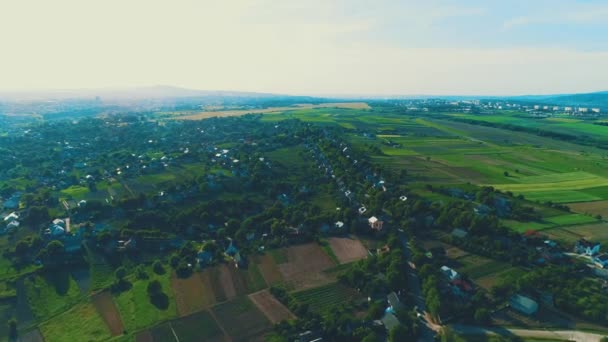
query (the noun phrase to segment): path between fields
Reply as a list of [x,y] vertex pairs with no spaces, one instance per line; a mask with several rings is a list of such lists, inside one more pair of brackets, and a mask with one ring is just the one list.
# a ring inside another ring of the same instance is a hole
[[225,341],[230,342],[232,342],[232,338],[230,336],[226,331],[218,319],[212,309],[208,310],[208,311],[212,317],[215,321],[217,325],[220,329],[224,335],[225,339]]
[[471,326],[455,324],[449,326],[454,332],[466,335],[489,335],[512,336],[546,339],[561,339],[569,341],[586,342],[598,342],[604,337],[598,334],[579,331],[567,330],[558,330],[554,331],[542,330],[515,329],[500,327],[493,328],[487,327]]

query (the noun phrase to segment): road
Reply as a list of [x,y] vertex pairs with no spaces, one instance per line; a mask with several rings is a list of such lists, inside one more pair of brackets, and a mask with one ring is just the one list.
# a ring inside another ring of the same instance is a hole
[[[419,278],[414,270],[406,263],[407,273],[408,287],[414,298],[415,305],[418,307],[418,311],[424,315],[424,318],[419,326],[421,331],[418,341],[426,342],[427,341],[433,341],[436,332],[440,332],[441,326],[431,323],[430,316],[426,311],[425,301],[422,295]],[[399,232],[399,238],[403,247],[404,255],[408,261],[410,257],[410,253],[407,236],[403,232]]]
[[588,342],[599,342],[603,336],[598,334],[578,331],[564,330],[551,331],[543,330],[514,329],[501,327],[492,328],[475,326],[461,325],[455,324],[449,326],[454,332],[466,335],[490,335],[513,336],[546,339],[558,339],[567,341]]

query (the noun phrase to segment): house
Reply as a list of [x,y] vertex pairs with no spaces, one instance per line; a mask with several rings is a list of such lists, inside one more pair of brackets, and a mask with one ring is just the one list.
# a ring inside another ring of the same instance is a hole
[[120,240],[118,241],[118,245],[117,247],[118,251],[124,251],[131,250],[135,249],[137,244],[135,239],[131,238],[127,239],[129,240],[123,241],[125,240]]
[[441,267],[441,272],[447,277],[449,281],[452,281],[460,278],[460,275],[454,270],[449,267],[444,265],[444,266]]
[[450,287],[452,291],[453,294],[459,296],[463,297],[468,295],[469,294],[473,291],[473,287],[472,284],[467,281],[463,279],[456,279],[450,282]]
[[374,216],[373,216],[369,218],[368,221],[370,228],[377,231],[381,231],[383,228],[383,221],[380,220]]
[[462,239],[467,237],[466,236],[468,235],[468,232],[465,230],[458,228],[456,228],[452,230],[451,235],[454,237]]
[[8,232],[14,230],[18,228],[20,224],[18,221],[12,221],[7,224],[6,229],[5,231]]
[[600,267],[604,268],[608,268],[608,254],[603,254],[593,258],[594,263]]
[[335,222],[335,225],[334,225],[336,229],[340,229],[344,227],[344,222],[340,221]]
[[81,208],[85,206],[86,206],[87,203],[86,200],[82,200],[78,202],[78,207],[82,207]]
[[515,310],[527,315],[534,315],[538,310],[538,303],[532,299],[528,297],[522,295],[516,294],[510,298],[509,303],[511,307]]
[[16,221],[19,219],[19,215],[17,213],[13,212],[11,213],[5,217],[4,216],[4,221],[7,225],[8,224],[11,222]]
[[396,316],[392,313],[385,313],[381,320],[387,331],[388,332],[389,332],[396,327],[400,325],[400,323]]
[[66,225],[64,220],[57,218],[52,221],[53,226],[54,225],[59,226],[63,228],[65,228]]
[[7,209],[17,209],[19,206],[19,202],[21,197],[21,193],[20,192],[16,192],[8,199],[3,203],[3,207]]
[[386,310],[387,313],[393,313],[393,314],[398,310],[404,307],[403,306],[403,305],[399,299],[397,294],[394,292],[392,292],[388,294],[387,299],[389,306]]
[[601,109],[599,108],[593,108],[590,110],[594,113],[600,113],[601,111]]
[[197,254],[197,258],[199,265],[203,266],[208,265],[213,261],[213,255],[211,252],[205,251],[201,251]]
[[600,251],[600,243],[598,242],[593,242],[583,239],[576,241],[576,243],[574,249],[575,252],[579,254],[584,254],[590,256],[592,256],[599,253]]

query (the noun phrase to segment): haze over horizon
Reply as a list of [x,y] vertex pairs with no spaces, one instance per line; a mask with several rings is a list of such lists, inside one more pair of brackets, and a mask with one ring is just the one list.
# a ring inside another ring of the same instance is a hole
[[302,2],[260,0],[226,2],[216,1],[109,1],[87,4],[73,0],[61,0],[50,3],[27,1],[0,4],[0,36],[3,42],[3,54],[0,60],[0,90],[20,90],[137,87],[164,84],[193,89],[241,91],[303,95],[498,95],[581,93],[608,89],[608,20],[608,4],[604,1],[513,1],[506,3],[495,1],[378,1],[327,1],[317,0]]

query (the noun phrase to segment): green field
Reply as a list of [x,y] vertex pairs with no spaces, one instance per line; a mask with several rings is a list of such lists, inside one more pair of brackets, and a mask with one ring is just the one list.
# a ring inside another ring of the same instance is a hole
[[29,276],[24,281],[28,302],[35,317],[41,320],[47,319],[52,316],[62,312],[83,299],[77,284],[67,271],[57,271],[41,275]]
[[322,312],[337,305],[344,304],[353,299],[357,298],[358,294],[355,290],[347,288],[337,283],[331,284],[311,289],[295,292],[292,295],[298,303],[304,304],[308,304],[311,310],[317,312]]
[[[151,278],[147,280],[137,280],[133,279],[132,288],[116,295],[114,299],[119,310],[125,326],[127,330],[133,331],[152,326],[156,323],[177,317],[177,310],[173,292],[170,283],[170,276],[169,272],[163,275],[157,275],[150,270],[147,271]],[[158,279],[161,283],[164,292],[168,298],[168,306],[160,308],[151,303],[150,299],[147,292],[147,284],[154,279]]]
[[95,308],[91,303],[87,302],[75,306],[63,313],[54,317],[40,325],[40,330],[46,342],[81,341],[103,341],[111,339],[110,333],[106,325]]

